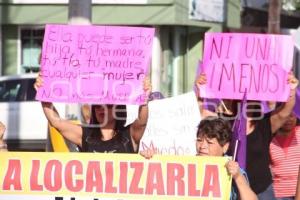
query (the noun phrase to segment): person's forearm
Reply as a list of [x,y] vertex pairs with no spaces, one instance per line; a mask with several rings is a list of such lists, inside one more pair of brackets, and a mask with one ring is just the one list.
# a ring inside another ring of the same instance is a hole
[[287,102],[284,103],[279,109],[278,113],[280,117],[280,118],[285,119],[291,114],[295,105],[296,101],[295,94],[296,96],[296,89],[291,89],[290,95]]
[[138,126],[146,126],[148,119],[148,114],[149,110],[148,108],[148,104],[143,105],[139,106],[139,110],[138,117],[136,122]]
[[244,176],[244,175],[241,174],[237,176],[234,180],[238,188],[239,193],[240,197],[241,200],[257,200],[257,196],[256,195],[251,189],[249,185]]
[[296,101],[295,94],[296,93],[295,89],[292,89],[289,98],[287,102],[286,102],[278,108],[272,111],[271,119],[271,130],[274,135],[278,129],[284,124],[292,112]]
[[53,104],[50,102],[41,102],[44,113],[48,121],[51,125],[55,127],[55,124],[61,120],[59,115]]
[[139,112],[138,117],[130,127],[130,129],[131,135],[136,145],[138,145],[143,135],[146,128],[147,123],[148,119],[148,106],[147,104],[145,105],[141,105],[139,108]]

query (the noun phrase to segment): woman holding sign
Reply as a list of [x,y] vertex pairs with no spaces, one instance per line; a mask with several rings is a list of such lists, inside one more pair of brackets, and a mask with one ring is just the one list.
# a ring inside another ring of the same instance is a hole
[[[219,117],[212,117],[212,116],[203,119],[200,123],[198,127],[197,138],[196,142],[197,156],[224,156],[228,150],[231,139],[232,133],[231,128],[229,123],[223,119]],[[227,162],[226,167],[228,172],[232,177],[234,181],[232,185],[231,196],[231,200],[239,199],[242,200],[256,200],[257,198],[256,194],[252,191],[247,180],[246,173],[240,168],[238,163],[231,160]]]
[[[63,137],[64,137],[81,148],[83,152],[94,152],[127,153],[132,153],[137,151],[137,147],[145,129],[148,117],[148,108],[147,104],[140,106],[138,120],[137,118],[131,126],[124,127],[126,119],[126,107],[122,105],[92,105],[92,116],[90,125],[87,127],[82,127],[60,117],[54,106],[51,102],[42,102],[43,111],[49,123],[59,131]],[[150,79],[146,78],[143,86],[145,93],[149,96],[151,89]],[[36,90],[44,84],[42,78],[39,74],[34,85]]]
[[[196,145],[197,156],[224,156],[229,148],[229,144],[231,140],[232,134],[230,123],[219,117],[214,116],[210,116],[203,119],[198,126],[197,134]],[[230,200],[257,200],[257,196],[251,189],[247,180],[246,173],[240,168],[238,163],[234,161],[230,160],[226,163],[226,168],[228,173],[233,179],[231,190]],[[139,153],[147,159],[153,158],[151,157],[158,152],[152,149],[148,149]]]
[[[255,117],[258,113],[253,111],[258,109],[248,109],[246,113],[247,118],[246,131],[247,136],[246,157],[246,171],[249,177],[250,186],[254,192],[258,195],[259,199],[264,199],[268,200],[275,199],[273,190],[272,185],[272,177],[271,172],[269,166],[270,157],[269,152],[269,146],[273,136],[280,127],[284,124],[288,117],[291,113],[295,104],[295,94],[298,81],[293,74],[289,74],[288,80],[287,80],[290,86],[290,95],[288,100],[281,106],[277,108],[271,112],[264,115],[263,114],[259,115],[262,117]],[[207,82],[205,74],[200,74],[196,81],[197,86],[204,84]],[[204,116],[206,115],[215,114],[205,110],[201,103],[201,110]],[[232,107],[227,108],[233,113],[232,116],[237,116],[238,113],[233,112],[237,110],[233,104]]]

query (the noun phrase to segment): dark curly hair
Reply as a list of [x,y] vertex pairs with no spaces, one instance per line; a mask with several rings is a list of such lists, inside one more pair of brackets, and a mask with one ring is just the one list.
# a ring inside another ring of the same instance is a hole
[[201,120],[200,124],[198,126],[197,137],[203,137],[203,136],[211,139],[214,138],[216,138],[218,142],[221,146],[223,146],[227,143],[231,141],[232,130],[231,129],[230,123],[219,117],[210,116]]

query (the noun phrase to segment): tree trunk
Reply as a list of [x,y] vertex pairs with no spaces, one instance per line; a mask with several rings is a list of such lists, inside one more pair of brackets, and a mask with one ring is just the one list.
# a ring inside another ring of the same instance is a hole
[[69,0],[69,24],[90,24],[91,22],[91,0]]
[[[91,0],[69,0],[68,18],[69,24],[76,25],[87,25],[91,24]],[[73,119],[81,121],[81,112],[85,112],[84,113],[85,116],[86,112],[81,110],[81,106],[78,104],[67,104],[66,107],[66,115],[68,119]],[[67,144],[70,151],[76,151],[74,146],[70,143],[65,143]]]
[[281,0],[269,0],[268,20],[268,33],[275,34],[280,34],[280,16],[281,12],[282,2]]

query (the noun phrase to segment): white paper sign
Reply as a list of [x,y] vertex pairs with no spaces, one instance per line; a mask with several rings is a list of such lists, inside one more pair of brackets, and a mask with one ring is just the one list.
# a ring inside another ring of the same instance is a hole
[[124,126],[126,127],[127,126],[133,123],[138,117],[139,105],[128,105],[130,104],[126,105],[126,114],[127,112],[126,122]]
[[140,142],[139,151],[147,150],[145,149],[149,148],[156,149],[158,154],[171,155],[196,155],[196,148],[195,144],[197,127],[201,119],[198,105],[196,97],[194,92],[190,92],[185,94],[174,97],[149,102],[149,117],[146,128],[145,132]]

